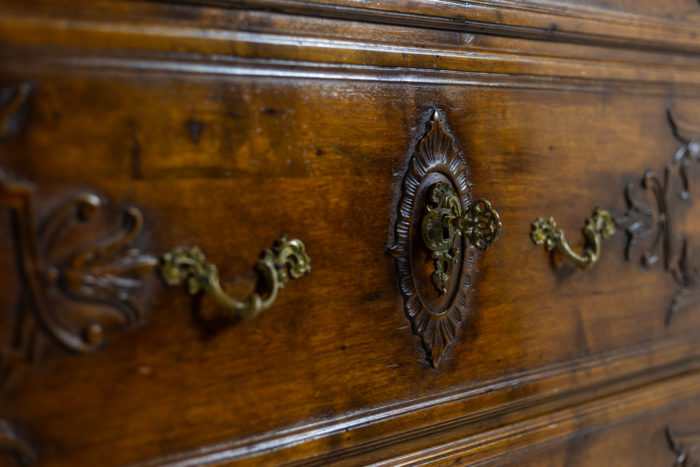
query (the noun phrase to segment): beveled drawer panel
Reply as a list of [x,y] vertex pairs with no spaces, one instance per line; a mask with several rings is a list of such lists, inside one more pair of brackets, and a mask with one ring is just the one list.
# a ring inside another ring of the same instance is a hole
[[[551,92],[551,104],[543,108],[538,91],[496,88],[345,83],[341,81],[261,80],[188,76],[186,92],[168,77],[141,74],[136,78],[34,76],[33,120],[4,155],[4,167],[15,177],[32,175],[44,207],[53,204],[76,187],[89,187],[117,203],[139,206],[146,220],[143,249],[158,255],[179,244],[200,246],[220,268],[221,278],[244,278],[257,256],[281,232],[304,240],[312,259],[313,274],[286,287],[275,306],[252,321],[210,331],[193,322],[191,299],[181,290],[153,287],[150,323],[140,330],[111,339],[108,347],[87,359],[61,356],[46,360],[42,370],[24,376],[4,409],[23,418],[49,447],[63,437],[64,413],[71,412],[76,424],[104,434],[135,410],[144,410],[148,424],[134,425],[144,453],[158,455],[162,441],[183,447],[260,433],[306,419],[311,420],[497,378],[570,360],[684,335],[698,328],[700,316],[690,310],[675,317],[667,327],[664,320],[678,286],[661,264],[647,270],[624,256],[626,240],[622,232],[606,242],[599,262],[590,271],[579,271],[529,242],[530,223],[539,215],[554,215],[573,237],[593,206],[604,206],[620,215],[626,210],[623,189],[650,168],[663,167],[680,145],[665,124],[664,101],[658,98]],[[404,314],[394,260],[386,252],[392,244],[399,190],[406,164],[435,107],[441,111],[469,168],[473,194],[491,199],[504,225],[500,241],[488,252],[475,254],[473,282],[461,331],[439,370],[432,369]],[[103,407],[99,398],[106,387],[121,387],[129,391]],[[59,404],[43,407],[38,401],[48,385]],[[166,408],[180,405],[178,431],[168,428],[174,421]],[[104,126],[86,128],[79,122],[99,120],[109,110]],[[201,133],[194,139],[189,120],[201,121]],[[119,431],[109,435],[109,443],[127,442]],[[66,159],[86,162],[64,171]],[[143,429],[164,440],[152,445]],[[673,228],[693,230],[695,224],[678,222]],[[100,422],[86,404],[101,407]],[[104,106],[88,100],[105,95]],[[79,446],[83,456],[90,458],[89,446]],[[204,297],[201,308],[216,306]],[[401,102],[404,110],[386,111]],[[201,433],[203,423],[214,430]]]
[[[87,355],[72,355],[88,349],[53,344],[46,328],[21,322],[22,311],[3,314],[3,345],[15,358],[4,376],[8,394],[0,403],[1,412],[48,463],[105,463],[103,445],[112,448],[111,464],[147,461],[213,462],[263,456],[271,462],[300,460],[335,451],[348,455],[387,440],[386,457],[406,455],[405,441],[436,424],[470,433],[508,425],[698,368],[700,326],[692,252],[698,229],[694,167],[700,122],[693,70],[679,71],[665,82],[649,69],[640,70],[644,83],[630,87],[602,74],[587,82],[573,77],[597,66],[561,64],[565,76],[507,75],[507,57],[492,58],[500,72],[473,71],[466,62],[455,61],[451,72],[408,69],[419,52],[407,57],[405,76],[372,66],[304,61],[204,58],[187,53],[164,58],[159,51],[90,51],[65,45],[50,52],[24,43],[2,50],[1,81],[18,106],[6,116],[18,125],[2,137],[0,163],[10,186],[21,186],[38,208],[23,220],[42,236],[42,224],[61,203],[82,191],[97,194],[104,205],[96,222],[70,230],[69,243],[56,252],[41,238],[41,249],[57,257],[54,269],[35,271],[51,288],[58,317],[104,322],[104,344]],[[432,353],[447,331],[421,333],[405,291],[408,282],[442,304],[430,276],[436,265],[419,234],[427,187],[407,216],[401,214],[408,178],[426,140],[435,145],[432,157],[446,150],[459,169],[433,172],[460,189],[461,209],[481,198],[488,200],[503,224],[499,239],[485,253],[469,245],[463,232],[456,276],[462,292],[449,344]],[[208,320],[219,305],[207,295],[192,297],[182,288],[164,286],[154,261],[177,246],[198,246],[216,266],[226,293],[244,299],[256,285],[255,261],[282,234],[303,240],[311,259],[311,274],[287,284],[271,307],[250,321]],[[605,240],[597,263],[585,271],[532,243],[530,226],[539,216],[553,216],[576,252],[584,251],[579,231],[596,206],[608,210],[617,224],[617,234]],[[113,272],[97,263],[97,290],[104,302],[86,301],[82,269],[60,259],[124,230],[130,232],[114,257],[140,258]],[[17,285],[16,235],[2,235],[2,277]],[[416,266],[403,276],[395,251],[403,234]],[[15,286],[2,289],[0,303],[9,310],[29,293]],[[71,266],[83,280],[74,288],[50,279]],[[135,329],[122,329],[136,302],[143,315]],[[118,279],[123,271],[139,276],[127,287]],[[687,85],[681,93],[671,85],[676,76]],[[409,231],[401,231],[402,216],[412,218]],[[125,208],[133,224],[120,224]],[[18,66],[29,56],[33,66]]]

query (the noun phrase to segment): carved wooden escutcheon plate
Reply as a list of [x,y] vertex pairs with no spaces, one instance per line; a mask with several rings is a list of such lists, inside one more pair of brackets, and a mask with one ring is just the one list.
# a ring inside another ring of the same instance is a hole
[[[435,111],[430,122],[428,131],[419,142],[404,179],[395,228],[396,242],[391,251],[396,260],[406,314],[411,322],[413,331],[419,335],[432,365],[436,368],[448,347],[457,340],[462,322],[466,313],[475,249],[487,249],[498,237],[501,228],[498,216],[487,201],[472,201],[467,181],[467,166],[462,156],[456,149],[453,136],[444,128],[439,112]],[[440,203],[435,189],[449,193],[450,203]],[[435,235],[443,237],[435,241]]]

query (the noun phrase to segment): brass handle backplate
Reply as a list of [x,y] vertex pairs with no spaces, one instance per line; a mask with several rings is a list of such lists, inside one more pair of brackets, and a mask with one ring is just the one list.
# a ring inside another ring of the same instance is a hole
[[557,227],[556,223],[552,217],[540,217],[534,222],[530,233],[532,241],[537,245],[544,245],[547,251],[557,250],[583,270],[593,266],[598,260],[600,256],[602,240],[609,238],[615,233],[615,223],[611,215],[608,211],[596,208],[591,218],[587,219],[582,231],[587,243],[582,254],[578,254],[573,251],[567,242],[563,231]]
[[290,278],[295,279],[310,273],[310,258],[305,250],[304,244],[298,239],[287,240],[284,235],[275,242],[273,248],[265,250],[256,264],[255,268],[266,280],[265,294],[253,293],[246,299],[242,301],[235,300],[226,293],[220,285],[217,267],[213,264],[206,262],[206,258],[199,247],[177,247],[162,256],[159,271],[161,277],[167,285],[176,286],[186,283],[187,292],[193,296],[204,291],[221,306],[221,315],[231,317],[239,316],[247,320],[255,318],[258,314],[272,306],[280,289],[284,287]]
[[482,199],[474,201],[468,208],[463,210],[461,201],[451,184],[444,182],[439,182],[430,187],[429,198],[432,204],[427,207],[426,212],[422,220],[422,236],[425,244],[431,252],[431,256],[435,261],[435,270],[432,274],[432,282],[442,295],[446,293],[446,286],[452,273],[455,261],[460,253],[459,247],[455,245],[455,236],[463,235],[472,245],[481,250],[488,250],[500,236],[502,225],[498,214],[491,206],[490,202]]

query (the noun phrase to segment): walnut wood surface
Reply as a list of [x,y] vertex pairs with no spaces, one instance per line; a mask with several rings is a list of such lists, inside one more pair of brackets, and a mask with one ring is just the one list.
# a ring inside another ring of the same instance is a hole
[[[599,263],[585,272],[531,244],[529,226],[538,216],[553,216],[577,249],[583,222],[597,205],[622,218],[627,208],[623,191],[650,170],[661,172],[683,145],[668,120],[668,111],[692,133],[700,128],[700,41],[677,30],[645,35],[663,20],[685,27],[700,17],[697,2],[607,2],[614,14],[656,16],[655,23],[623,23],[604,41],[582,21],[581,42],[565,34],[513,36],[543,15],[544,4],[476,2],[468,8],[446,1],[440,15],[426,2],[381,2],[377,8],[354,2],[214,2],[206,6],[107,1],[86,5],[44,0],[18,4],[0,1],[0,87],[32,83],[22,127],[0,139],[0,167],[11,180],[31,182],[36,189],[38,221],[76,192],[91,191],[108,201],[107,214],[131,205],[143,212],[144,228],[132,247],[156,257],[178,245],[199,246],[216,265],[230,295],[245,297],[254,286],[256,256],[282,233],[303,241],[312,260],[312,274],[285,287],[274,306],[252,321],[213,326],[202,319],[215,304],[160,285],[154,273],[142,286],[150,314],[144,327],[111,335],[104,347],[88,355],[74,355],[40,336],[42,351],[18,363],[0,401],[0,415],[46,465],[101,464],[343,462],[496,462],[600,465],[605,459],[645,463],[676,458],[662,434],[675,419],[685,431],[698,417],[700,310],[692,300],[667,323],[667,314],[680,286],[661,262],[647,268],[627,258],[624,228],[605,243]],[[396,266],[388,250],[394,243],[396,214],[406,167],[435,110],[439,110],[465,159],[473,198],[488,198],[501,216],[504,231],[492,251],[476,254],[466,316],[457,340],[437,368],[432,368],[405,315]],[[1,331],[3,349],[18,339],[14,308],[21,295],[9,213],[0,212]],[[691,169],[690,202],[669,202],[674,234],[700,243],[695,177]],[[476,18],[482,11],[513,11],[519,28],[476,34],[474,30],[436,24],[457,10],[477,21],[506,25],[508,18]],[[106,215],[95,228],[74,234],[79,244],[118,228],[118,215]],[[563,16],[605,6],[592,2],[559,2]],[[386,16],[342,15],[341,7],[382,10]],[[630,442],[637,432],[659,443],[632,452]],[[674,197],[683,188],[675,177],[669,187]],[[99,305],[86,304],[83,313],[100,312]],[[422,14],[434,19],[417,29]]]
[[698,51],[697,23],[700,19],[697,0],[666,0],[662,2],[650,0],[480,0],[467,2],[423,0],[386,0],[372,3],[358,0],[178,0],[181,4],[214,5],[235,8],[252,8],[343,19],[357,19],[365,21],[452,30],[551,40],[589,45],[594,44],[618,46],[639,49]]
[[[603,461],[612,465],[629,467],[641,465],[672,466],[696,465],[698,461],[698,452],[700,436],[698,432],[698,422],[700,415],[698,408],[698,399],[680,402],[674,401],[666,408],[652,412],[642,417],[631,417],[625,420],[606,424],[603,429],[588,431],[572,437],[554,442],[544,447],[505,454],[482,465],[517,466],[582,466],[595,465]],[[640,449],[640,440],[644,440],[644,448]],[[456,458],[457,463],[462,459]]]

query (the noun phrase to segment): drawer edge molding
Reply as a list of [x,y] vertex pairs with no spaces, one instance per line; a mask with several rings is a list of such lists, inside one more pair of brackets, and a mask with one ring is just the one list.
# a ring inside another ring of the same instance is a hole
[[[553,40],[569,44],[593,43],[608,47],[622,47],[630,49],[649,48],[663,50],[693,53],[697,51],[697,38],[694,34],[695,23],[691,21],[606,8],[576,5],[569,1],[566,6],[561,2],[527,2],[496,0],[461,2],[454,1],[438,2],[423,0],[412,2],[368,2],[360,0],[300,0],[293,2],[286,0],[257,0],[253,2],[240,0],[176,0],[180,3],[190,3],[215,7],[238,8],[243,4],[251,9],[310,16],[320,15],[335,19],[352,20],[412,27],[418,25],[442,30],[468,32],[485,32],[499,35],[538,40]],[[158,0],[159,4],[167,0]]]
[[[309,465],[325,465],[335,460],[367,455],[364,459],[388,458],[400,446],[412,446],[423,437],[436,434],[435,425],[439,423],[441,433],[453,433],[456,439],[463,439],[490,428],[498,430],[504,428],[502,414],[524,411],[528,414],[509,421],[508,426],[552,412],[552,403],[559,409],[578,407],[605,398],[655,384],[700,370],[698,335],[666,341],[652,350],[645,344],[626,349],[625,355],[611,354],[605,357],[586,358],[538,371],[467,387],[455,388],[446,392],[343,415],[338,418],[283,428],[260,435],[236,439],[143,461],[135,464],[142,467],[153,467],[163,465],[193,466],[239,462],[259,464],[278,464],[282,462]],[[693,357],[679,364],[675,356],[688,356],[690,347]],[[550,389],[539,395],[534,388],[544,383]],[[322,454],[330,443],[337,447],[331,454]],[[647,366],[650,356],[656,361],[651,368]],[[505,399],[513,401],[504,407],[500,402]],[[562,378],[574,384],[563,383]],[[416,430],[415,422],[422,427]]]
[[[404,310],[414,333],[419,336],[431,366],[437,368],[449,347],[457,340],[461,324],[466,315],[472,281],[472,270],[477,250],[487,250],[499,236],[502,228],[498,214],[488,201],[482,200],[473,201],[469,187],[467,165],[456,145],[455,139],[445,126],[439,110],[434,110],[428,124],[428,129],[422,137],[409,161],[402,185],[395,227],[395,244],[389,249],[395,260],[399,279],[400,289],[404,299]],[[442,217],[455,217],[451,211],[458,211],[479,220],[479,224],[466,230],[463,235],[455,235],[458,229],[453,229],[450,238],[457,242],[449,255],[449,275],[440,265],[445,262],[439,251],[431,247],[425,233],[425,222],[440,205],[439,200],[430,198],[439,185],[451,187],[452,209],[448,209]],[[436,282],[434,274],[446,276]],[[434,260],[434,265],[428,266]]]

